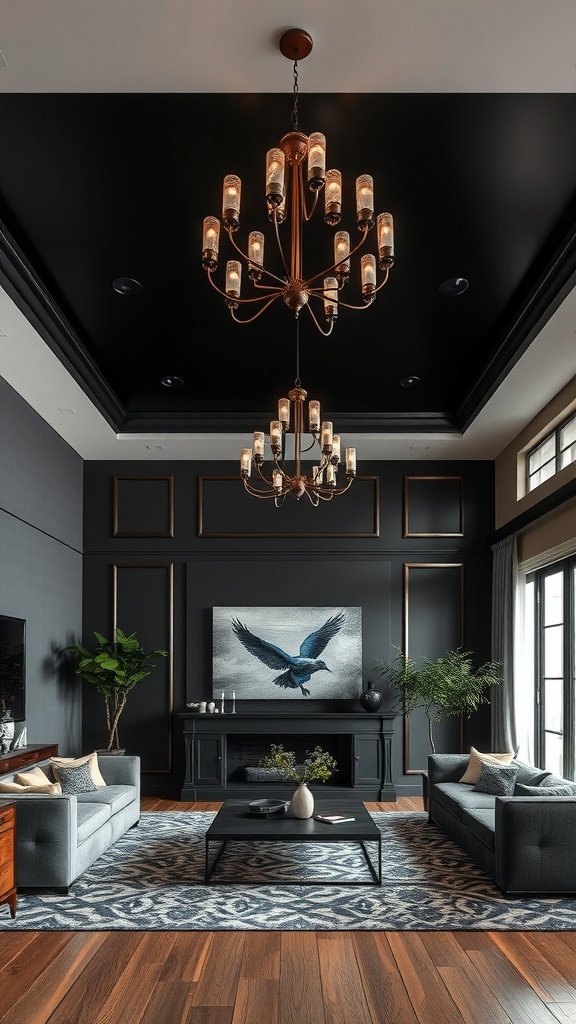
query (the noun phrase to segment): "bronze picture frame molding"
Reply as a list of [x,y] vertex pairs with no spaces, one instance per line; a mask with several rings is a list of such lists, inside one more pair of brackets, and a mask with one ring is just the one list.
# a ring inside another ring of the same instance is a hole
[[[174,474],[148,475],[119,475],[113,474],[113,537],[126,538],[159,538],[174,539]],[[138,481],[168,481],[168,531],[122,531],[118,530],[119,520],[119,497],[118,482],[127,480]]]
[[[460,537],[464,537],[464,515],[463,492],[463,477],[456,475],[405,475],[403,489],[403,538],[424,538],[428,537],[433,538]],[[460,482],[460,531],[456,532],[409,532],[409,503],[408,496],[409,482],[418,480],[451,480]]]
[[142,769],[142,774],[171,774],[173,769],[172,719],[174,707],[174,562],[148,562],[144,563],[128,562],[120,562],[112,564],[113,576],[113,628],[115,632],[117,626],[118,598],[118,569],[139,569],[162,568],[168,570],[168,599],[166,612],[167,618],[168,651],[167,666],[167,695],[168,699],[167,718],[167,738],[168,768],[150,769]]
[[[462,647],[464,640],[464,562],[429,562],[421,563],[411,562],[403,564],[403,651],[409,658],[409,569],[414,568],[452,568],[460,570],[460,640],[458,646]],[[403,775],[421,775],[428,768],[414,769],[409,767],[410,759],[410,743],[409,716],[403,714]],[[460,721],[460,746],[463,751],[466,739],[465,730],[465,720],[462,714]]]

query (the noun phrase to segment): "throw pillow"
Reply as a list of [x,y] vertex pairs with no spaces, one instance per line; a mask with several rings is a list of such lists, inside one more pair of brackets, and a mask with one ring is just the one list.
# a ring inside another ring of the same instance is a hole
[[571,796],[575,795],[576,790],[569,785],[545,786],[542,785],[534,786],[520,784],[515,787],[514,795],[523,796],[532,796],[537,797],[542,796],[546,797],[559,796]]
[[482,753],[471,746],[468,766],[459,783],[474,784],[478,782],[483,764],[510,764],[514,756],[513,752],[501,753]]
[[520,761],[514,760],[510,763],[518,768],[517,784],[537,786],[552,773],[548,771],[544,770],[526,764]]
[[572,793],[576,793],[576,784],[570,782],[570,780],[558,777],[553,774],[549,774],[548,777],[540,784],[544,788],[555,787],[559,786],[564,787],[568,787]]
[[486,793],[497,796],[512,796],[516,782],[517,770],[513,765],[501,765],[497,763],[484,763],[481,769],[478,782],[472,787],[474,791]]
[[98,788],[94,782],[89,766],[86,762],[82,764],[73,766],[58,766],[58,772],[59,778],[62,788],[62,793],[66,795],[87,793],[96,791]]
[[16,773],[14,777],[14,781],[24,786],[45,785],[54,781],[53,779],[48,777],[38,766],[25,772]]
[[98,756],[95,751],[90,754],[77,758],[54,757],[50,759],[57,779],[59,778],[59,774],[58,770],[59,766],[68,766],[75,767],[87,763],[94,782],[96,786],[106,786],[106,783],[100,772],[98,761]]
[[45,785],[23,785],[16,782],[10,783],[0,783],[0,792],[5,793],[34,794],[38,794],[61,795],[62,789],[60,783],[52,783],[47,779]]

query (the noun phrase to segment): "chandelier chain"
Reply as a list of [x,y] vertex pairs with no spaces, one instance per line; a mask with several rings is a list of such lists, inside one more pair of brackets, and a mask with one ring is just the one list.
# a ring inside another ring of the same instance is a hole
[[296,387],[301,387],[300,370],[300,322],[298,317],[296,317],[296,377],[294,383]]
[[293,91],[293,97],[294,99],[292,115],[292,127],[294,131],[299,131],[298,112],[298,100],[299,96],[298,81],[298,61],[294,60],[293,73],[294,82]]

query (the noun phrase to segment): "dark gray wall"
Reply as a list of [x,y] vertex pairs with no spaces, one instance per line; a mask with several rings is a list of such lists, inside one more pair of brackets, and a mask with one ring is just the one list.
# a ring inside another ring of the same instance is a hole
[[[363,605],[364,678],[378,680],[373,671],[375,659],[387,660],[408,638],[410,655],[437,656],[448,647],[465,646],[479,663],[490,658],[490,602],[492,559],[488,538],[494,527],[493,462],[404,463],[396,462],[362,464],[362,475],[376,478],[380,496],[379,535],[374,530],[374,480],[357,481],[349,493],[315,510],[289,499],[280,511],[243,493],[235,465],[175,462],[158,464],[93,462],[85,464],[84,537],[84,641],[91,644],[94,630],[111,633],[115,608],[120,627],[137,631],[146,648],[170,646],[172,661],[164,663],[130,695],[120,729],[122,744],[143,757],[145,793],[178,797],[184,777],[184,748],[179,713],[189,701],[211,697],[211,609],[216,605]],[[399,795],[420,792],[418,770],[426,766],[428,747],[424,723],[413,716],[408,734],[397,718],[393,751],[394,780]],[[101,745],[105,734],[101,697],[84,684],[84,749]],[[482,713],[469,722],[464,741],[485,748],[489,741],[489,717]],[[459,750],[462,739],[459,721],[449,719],[438,730],[438,749]],[[244,710],[270,710],[265,701]],[[280,716],[288,702],[275,702]],[[419,478],[407,487],[405,477]]]
[[59,648],[80,638],[82,622],[82,508],[83,461],[4,380],[0,379],[0,613],[26,619],[26,716],[28,739],[30,743],[57,742],[63,755],[79,753],[81,748],[81,688],[75,678],[65,679],[57,653]]

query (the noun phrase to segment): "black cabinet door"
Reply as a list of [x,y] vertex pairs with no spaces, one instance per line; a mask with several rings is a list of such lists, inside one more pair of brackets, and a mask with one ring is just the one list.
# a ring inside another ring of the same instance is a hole
[[223,734],[195,736],[194,761],[194,781],[196,785],[210,785],[219,786],[224,785],[225,777],[225,751]]
[[381,786],[382,774],[382,744],[380,735],[355,735],[354,740],[353,786],[370,785]]

